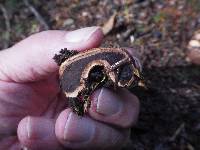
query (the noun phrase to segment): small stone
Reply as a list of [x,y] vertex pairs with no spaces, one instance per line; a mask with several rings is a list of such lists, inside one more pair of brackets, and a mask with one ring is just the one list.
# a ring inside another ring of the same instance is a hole
[[64,28],[65,26],[69,26],[73,24],[74,24],[74,20],[71,18],[69,18],[65,20],[63,24]]
[[122,35],[118,34],[116,35],[117,39],[120,39],[122,37],[120,36]]
[[82,16],[85,17],[89,15],[89,13],[84,11],[83,13],[82,11]]
[[130,41],[132,44],[135,40],[134,36],[132,34],[130,37]]
[[199,40],[200,43],[200,33],[199,33],[197,34],[196,34],[194,38],[197,40]]
[[189,43],[189,46],[194,47],[200,47],[200,41],[195,40],[191,40]]
[[138,15],[142,18],[146,18],[147,17],[147,13],[146,12],[142,12]]

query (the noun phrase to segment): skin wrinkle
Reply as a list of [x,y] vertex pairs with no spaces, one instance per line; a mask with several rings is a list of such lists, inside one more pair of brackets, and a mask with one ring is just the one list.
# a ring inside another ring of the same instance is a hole
[[[54,97],[50,96],[51,100],[48,100],[48,103],[46,108],[44,108],[44,112],[43,110],[39,115],[40,116],[42,116],[46,114],[47,113],[46,117],[47,116],[51,118],[52,118],[53,117],[53,115],[52,116],[52,117],[51,116],[51,115],[47,115],[50,114],[47,112],[50,110],[52,109],[50,109],[52,104],[57,103],[58,103],[58,96],[59,90],[58,93],[56,91],[55,94],[52,95],[56,95]],[[33,84],[33,88],[32,88],[36,94],[37,93],[39,92],[37,91],[38,89],[36,85],[36,89]],[[52,115],[54,113],[52,111]],[[56,112],[56,107],[55,110]],[[41,82],[43,82],[42,80]],[[48,97],[47,99],[49,99]]]
[[[52,74],[57,71],[52,72],[48,71],[48,69],[43,67],[39,65],[38,66],[32,67],[30,67],[30,71],[27,71],[32,73],[30,73],[31,75],[29,78],[30,81],[35,81],[33,82],[38,81],[44,79],[50,75],[48,74]],[[36,68],[38,69],[35,69]],[[41,78],[38,78],[39,77]]]
[[[57,95],[55,94],[55,96],[53,97],[51,96],[52,97],[51,100],[49,98],[43,98],[43,96],[41,95],[42,98],[40,98],[41,99],[41,101],[39,101],[39,103],[37,102],[37,105],[40,105],[41,108],[41,104],[42,104],[47,107],[42,107],[45,110],[40,113],[39,115],[43,115],[47,109],[48,110],[49,105],[55,100]],[[48,101],[46,101],[45,103],[42,103],[43,99],[48,99]],[[47,105],[47,106],[46,106]]]
[[[27,64],[27,66],[30,66],[28,68],[26,67],[27,76],[26,74],[27,78],[26,76],[27,79],[25,80],[30,81],[36,81],[37,76],[38,77],[41,77],[37,79],[38,80],[42,79],[42,73],[39,73],[39,69],[42,68],[38,65],[39,66],[35,65],[36,66],[30,64],[34,64],[35,63],[30,60],[25,57],[27,56],[24,56]],[[23,74],[26,72],[23,72],[22,75],[23,77]],[[22,83],[23,81],[25,79],[22,79]],[[36,62],[35,64],[37,64]]]
[[[14,87],[12,90],[6,92],[8,96],[6,96],[6,95],[2,93],[1,96],[4,95],[5,98],[2,97],[0,100],[1,102],[5,104],[5,106],[9,106],[9,107],[13,105],[16,107],[14,108],[18,108],[16,109],[20,112],[18,109],[19,108],[25,110],[27,110],[27,106],[25,106],[26,105],[20,103],[27,101],[26,99],[30,99],[30,95],[35,94],[31,92],[32,93],[28,92],[29,93],[25,92],[29,90],[27,88],[29,87],[25,87],[20,90],[19,88],[18,90],[18,86],[16,86],[17,92]],[[16,101],[16,100],[14,101],[15,98],[19,99],[21,101]],[[26,88],[26,91],[24,91],[24,88]],[[23,113],[24,113],[24,111],[20,111]],[[10,86],[6,87],[9,88],[9,87]],[[22,106],[23,105],[24,105],[24,107]],[[30,89],[29,91],[31,91]],[[1,90],[0,92],[1,94]],[[23,95],[22,93],[23,91]],[[16,113],[16,110],[15,111]]]
[[[44,110],[43,112],[41,112],[41,114],[39,116],[46,116],[50,118],[54,118],[55,115],[53,115],[54,113],[53,111],[56,111],[56,107],[55,107],[55,110],[54,109],[50,109],[52,104],[54,104],[54,103],[58,103],[57,101],[58,101],[57,95],[54,97],[52,99]],[[52,110],[51,114],[49,111]],[[51,115],[52,114],[52,115]]]
[[[29,75],[28,79],[31,83],[31,81],[34,82],[36,77],[39,76],[40,76],[38,72],[35,71],[35,67],[31,67],[28,72],[30,72],[31,75]],[[42,77],[39,78],[42,79]]]
[[[1,98],[0,96],[0,103],[6,106],[7,104],[7,106],[11,106],[11,105],[15,107],[20,108],[22,110],[23,110],[27,107],[20,105],[18,104],[20,103],[15,103],[8,101],[4,98]],[[0,95],[3,95],[5,94],[2,94],[0,91]],[[2,116],[1,112],[0,110],[0,113]]]
[[25,116],[27,113],[28,115],[28,111],[24,111],[24,109],[22,108],[18,109],[17,108],[17,113],[14,112],[10,113],[12,112],[7,113],[9,112],[4,112],[4,114],[1,110],[0,115],[1,120],[3,120],[3,118],[8,118],[9,119],[13,118],[11,119],[15,118],[19,118],[16,120],[19,120]]
[[[13,82],[10,77],[7,76],[3,71],[3,69],[0,69],[0,81]],[[3,79],[4,78],[6,79]]]
[[55,108],[54,115],[53,113],[54,118],[58,118],[60,112],[67,108],[68,106],[68,102],[67,104],[68,100],[64,97],[63,96],[62,94],[64,93],[61,92],[59,93],[57,98],[58,98],[57,104]]
[[[21,75],[16,73],[17,71],[16,72],[14,68],[13,71],[11,68],[12,72],[7,71],[9,72],[6,74],[10,74],[13,75],[9,77],[11,81],[14,81],[16,83],[22,82],[23,80],[22,78],[21,80]],[[9,65],[9,67],[10,67],[10,66]]]
[[[9,83],[3,82],[2,88],[0,85],[0,93],[2,98],[1,99],[1,100],[6,99],[3,101],[5,101],[10,104],[13,103],[11,104],[18,106],[16,107],[21,107],[21,103],[20,105],[19,101],[13,100],[16,98],[20,98],[20,100],[30,99],[30,95],[33,95],[34,93],[35,92],[30,92],[31,91],[31,88],[30,88],[26,86],[23,87],[21,84],[14,83],[10,83],[9,81]],[[10,90],[6,90],[6,88],[8,89]],[[12,87],[12,88],[9,87],[13,86]],[[29,92],[25,92],[28,91],[29,91]],[[23,108],[25,108],[24,106]],[[24,90],[25,89],[27,90]]]
[[[0,118],[5,117],[12,117],[17,116],[15,117],[19,116],[17,117],[24,117],[27,113],[28,115],[28,111],[24,111],[24,108],[20,107],[22,108],[19,107],[20,109],[17,108],[17,114],[15,111],[11,112],[10,111],[6,111],[6,109],[4,109],[4,110],[1,108],[6,107],[7,106],[7,102],[3,107],[0,107],[0,109],[2,109],[3,111],[0,111]],[[2,104],[2,101],[1,102]],[[19,113],[20,112],[22,113]]]
[[[10,109],[8,108],[13,105],[7,104],[10,100],[12,104],[13,102],[17,105],[20,104],[19,101],[14,100],[17,96],[19,99],[19,96],[21,101],[21,99],[26,99],[26,98],[30,93],[27,95],[28,94],[23,94],[21,95],[21,93],[24,92],[23,88],[18,88],[18,84],[13,83],[13,84],[11,83],[7,83],[7,86],[1,84],[2,88],[5,89],[3,88],[8,88],[8,90],[11,85],[12,87],[12,88],[10,92],[12,93],[14,92],[18,94],[20,96],[15,95],[11,96],[12,97],[7,97],[6,94],[4,98],[1,98],[1,100],[5,100],[6,105],[2,104],[5,103],[1,101],[1,105],[0,106],[5,106],[2,108],[6,108],[7,109],[3,112],[7,113],[5,119],[10,119],[8,120],[14,121],[14,122],[10,124],[13,125],[16,123],[16,127],[17,125],[17,124],[22,118],[26,116],[27,113],[28,115],[29,109],[25,108],[24,109],[21,107],[22,105],[17,106]],[[1,112],[1,116],[0,118],[2,122],[3,120],[4,119],[2,115],[3,115]],[[16,88],[19,92],[16,92],[15,89]],[[15,116],[17,116],[17,118],[15,117],[16,119],[12,118]],[[10,112],[11,110],[15,112]],[[27,88],[26,86],[26,90],[28,90]],[[29,102],[27,100],[25,101]],[[24,106],[28,107],[25,105],[24,105]],[[5,81],[4,83],[6,83]],[[14,85],[14,88],[13,86]],[[1,95],[2,97],[2,94]],[[23,97],[22,96],[21,98],[22,95]]]
[[45,111],[44,111],[43,115],[49,118],[54,118],[56,110],[58,106],[58,100],[57,95],[54,99],[54,101],[53,99],[51,103],[49,103],[49,105]]
[[[6,60],[6,65],[5,67],[5,62],[1,63],[3,64],[2,69],[0,69],[3,74],[5,75],[5,79],[1,79],[7,81],[11,82],[15,81],[14,82],[18,81],[16,79],[20,80],[20,76],[17,74],[15,70],[17,69],[15,69],[16,67],[14,63],[13,65],[11,60],[11,62],[7,62],[7,60],[12,59],[14,58],[12,58],[13,54],[8,52],[11,52],[12,49],[11,48],[7,50],[4,50],[8,53],[7,54],[6,56],[5,54],[2,60]],[[18,68],[20,68],[23,66],[18,66]],[[6,69],[10,68],[10,71]],[[13,76],[10,76],[11,74]],[[9,56],[8,58],[6,57]],[[9,73],[10,75],[8,75]]]
[[[6,81],[9,82],[22,82],[23,80],[21,77],[25,76],[20,74],[15,73],[16,67],[20,67],[12,64],[9,63],[11,62],[6,62],[7,64],[5,67],[3,64],[5,63],[0,64],[3,66],[1,66],[0,71],[0,75],[2,74],[2,77],[0,76],[1,79],[0,80]],[[9,69],[13,71],[11,72],[7,70],[6,72],[6,68],[11,68]],[[4,59],[7,60],[6,57],[6,55]],[[11,76],[7,75],[9,74],[13,75]],[[20,68],[23,67],[22,65]],[[26,71],[26,68],[25,69]]]
[[[67,100],[66,99],[62,99],[60,94],[59,94],[56,99],[55,102],[56,100],[56,105],[52,113],[52,118],[57,118],[59,113],[60,112],[66,108],[67,108]],[[52,108],[49,108],[50,111]]]
[[[58,80],[53,77],[51,77],[47,80],[41,80],[37,82],[35,82],[29,83],[29,85],[34,92],[35,93],[37,94],[40,93],[40,96],[48,96],[45,98],[51,97],[58,94],[60,90],[59,87],[58,82],[53,80]],[[39,89],[42,87],[43,90]]]
[[[11,79],[3,70],[5,69],[2,69],[6,67],[1,66],[3,63],[1,62],[0,61],[0,81],[13,82],[13,80],[11,80]],[[1,53],[1,52],[0,51],[0,53]]]
[[[30,82],[34,82],[36,78],[36,77],[40,76],[41,77],[37,80],[41,80],[42,78],[39,73],[35,71],[35,67],[31,67],[26,71],[24,72],[27,72],[27,75],[25,75],[26,77],[27,79],[26,80]],[[24,80],[23,76],[25,76],[23,75],[17,74],[17,76],[16,74],[17,78],[16,82],[23,82]],[[21,77],[23,78],[20,78]]]

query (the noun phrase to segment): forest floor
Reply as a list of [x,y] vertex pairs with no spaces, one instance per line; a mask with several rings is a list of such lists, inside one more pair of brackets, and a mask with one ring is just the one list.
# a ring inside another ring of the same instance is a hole
[[[148,89],[137,88],[132,91],[140,98],[141,104],[141,111],[139,120],[137,126],[133,128],[131,135],[132,144],[127,145],[124,149],[147,150],[200,150],[200,66],[196,66],[189,63],[186,58],[187,54],[187,45],[193,34],[198,29],[200,29],[200,0],[103,0],[100,1],[96,0],[57,0],[53,1],[37,0],[27,2],[26,0],[21,1],[13,0],[7,0],[4,2],[0,2],[0,49],[6,48],[25,38],[31,34],[48,29],[72,30],[83,27],[90,26],[106,26],[108,31],[105,36],[102,47],[110,44],[125,47],[134,47],[140,57],[143,67],[143,71]],[[114,16],[115,20],[109,24],[109,20]],[[30,8],[33,7],[34,11]]]

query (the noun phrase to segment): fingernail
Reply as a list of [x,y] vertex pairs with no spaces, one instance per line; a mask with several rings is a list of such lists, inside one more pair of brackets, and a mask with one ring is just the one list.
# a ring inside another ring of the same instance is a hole
[[37,140],[35,139],[41,140],[53,137],[55,135],[51,134],[54,132],[54,126],[52,122],[53,122],[52,120],[48,119],[41,118],[37,117],[27,117],[26,128],[26,132],[28,140],[29,139],[33,139]]
[[122,102],[119,96],[118,96],[113,92],[105,88],[102,88],[99,93],[96,100],[97,100],[96,107],[96,111],[101,114],[106,115],[112,115],[116,114],[121,111],[123,103]]
[[93,33],[99,29],[101,28],[96,26],[94,27],[88,27],[80,29],[73,31],[67,33],[65,37],[66,42],[73,43],[77,43],[86,41],[91,37]]
[[65,140],[69,142],[84,142],[89,141],[94,133],[94,125],[91,121],[86,118],[81,117],[71,112],[69,115],[65,125],[64,132],[64,140]]

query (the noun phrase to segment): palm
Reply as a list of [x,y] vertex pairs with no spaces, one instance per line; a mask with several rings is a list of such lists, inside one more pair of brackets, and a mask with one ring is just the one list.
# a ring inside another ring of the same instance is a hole
[[[3,149],[8,149],[7,146],[11,147],[10,146],[10,142],[11,144],[14,140],[15,141],[13,146],[16,146],[17,134],[16,132],[19,121],[25,117],[26,116],[43,116],[54,119],[65,105],[65,101],[60,98],[59,90],[57,80],[55,76],[54,76],[43,80],[35,82],[23,83],[5,82],[1,81],[0,84],[2,87],[0,92],[3,92],[3,94],[0,94],[0,134],[4,140],[0,143],[0,147],[5,148]],[[17,143],[19,144],[18,140]]]

